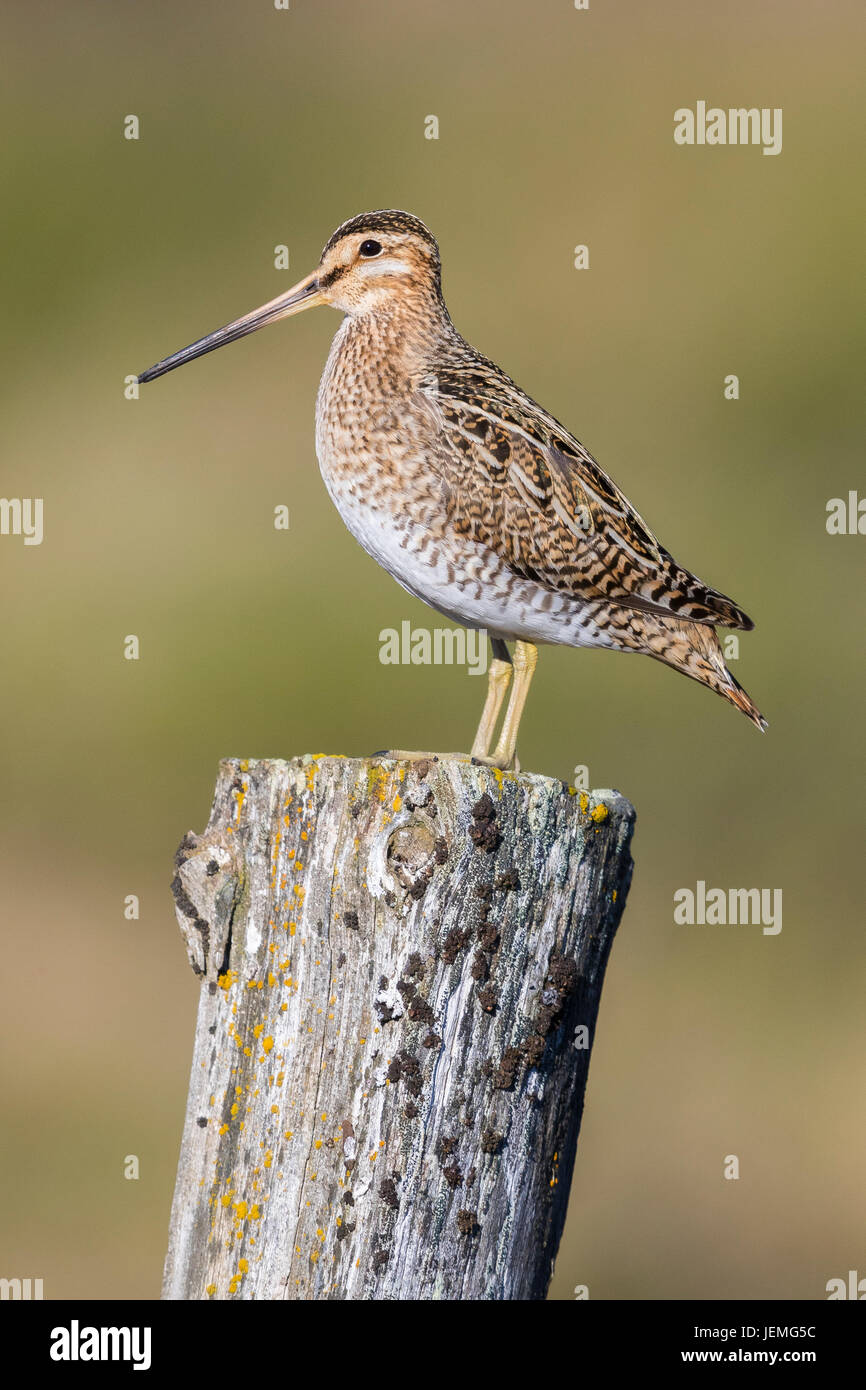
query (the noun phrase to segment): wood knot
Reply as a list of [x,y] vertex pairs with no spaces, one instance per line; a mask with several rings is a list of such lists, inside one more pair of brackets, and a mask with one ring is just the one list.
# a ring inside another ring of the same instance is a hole
[[428,818],[413,812],[406,812],[389,827],[379,847],[380,874],[373,874],[373,885],[392,905],[395,895],[401,896],[404,907],[423,898],[437,866],[446,863],[448,856],[447,842],[429,822]]
[[241,895],[242,873],[237,864],[233,849],[228,847],[219,833],[199,836],[190,831],[183,839],[175,857],[175,873],[171,886],[178,923],[186,944],[191,966],[196,974],[214,981],[225,968],[230,948],[232,919]]

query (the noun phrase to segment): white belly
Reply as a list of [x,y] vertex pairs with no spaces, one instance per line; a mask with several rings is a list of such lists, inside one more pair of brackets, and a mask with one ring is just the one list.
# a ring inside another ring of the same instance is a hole
[[349,531],[362,546],[404,589],[453,622],[472,629],[485,629],[490,636],[541,643],[604,647],[611,644],[591,620],[587,605],[551,592],[534,581],[518,577],[492,552],[465,537],[439,534],[410,520],[405,512],[397,515],[389,505],[373,505],[362,495],[335,484],[329,467],[320,460],[321,470],[328,492]]

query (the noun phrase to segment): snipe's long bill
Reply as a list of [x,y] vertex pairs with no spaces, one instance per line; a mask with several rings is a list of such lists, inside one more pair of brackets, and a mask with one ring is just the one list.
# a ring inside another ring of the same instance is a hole
[[[453,326],[442,296],[440,255],[436,241],[421,220],[402,211],[384,210],[353,217],[331,235],[315,271],[276,299],[157,363],[137,378],[144,383],[275,321],[317,305],[330,305],[345,314],[333,342],[318,393],[316,416],[317,454],[326,487],[350,532],[404,588],[456,623],[489,632],[493,651],[487,696],[471,755],[496,767],[515,766],[518,727],[541,643],[645,653],[718,692],[762,729],[767,722],[727,668],[715,628],[752,629],[753,623],[735,603],[678,565],[586,449],[507,375],[464,340]],[[495,749],[489,752],[510,683],[509,701]]]

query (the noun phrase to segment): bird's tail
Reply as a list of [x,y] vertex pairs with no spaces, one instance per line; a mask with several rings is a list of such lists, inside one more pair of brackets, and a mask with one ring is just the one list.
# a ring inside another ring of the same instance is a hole
[[728,669],[715,628],[705,624],[661,619],[659,625],[667,630],[657,635],[663,639],[659,650],[652,650],[650,654],[715,691],[746,715],[763,732],[767,727],[767,722],[751,698]]
[[767,728],[767,722],[752,700],[727,667],[721,645],[714,628],[708,624],[681,619],[644,611],[619,608],[608,632],[620,649],[642,651],[714,690],[742,712],[762,731]]
[[[661,653],[660,659],[717,692],[743,713],[762,731],[767,730],[767,722],[749,695],[736,679],[726,665],[721,645],[715,629],[708,625],[696,623],[684,623],[685,632],[668,655]],[[684,639],[687,643],[685,652],[681,652],[680,647]]]

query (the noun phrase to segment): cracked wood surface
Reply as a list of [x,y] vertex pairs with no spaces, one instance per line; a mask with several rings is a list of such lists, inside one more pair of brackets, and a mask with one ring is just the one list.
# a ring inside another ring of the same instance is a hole
[[449,758],[413,761],[308,756],[290,761],[223,761],[207,831],[181,842],[173,885],[177,916],[201,990],[187,1110],[172,1213],[163,1297],[173,1299],[539,1299],[546,1293],[564,1221],[604,969],[629,886],[634,810],[617,792],[580,792],[538,775],[502,773]]

